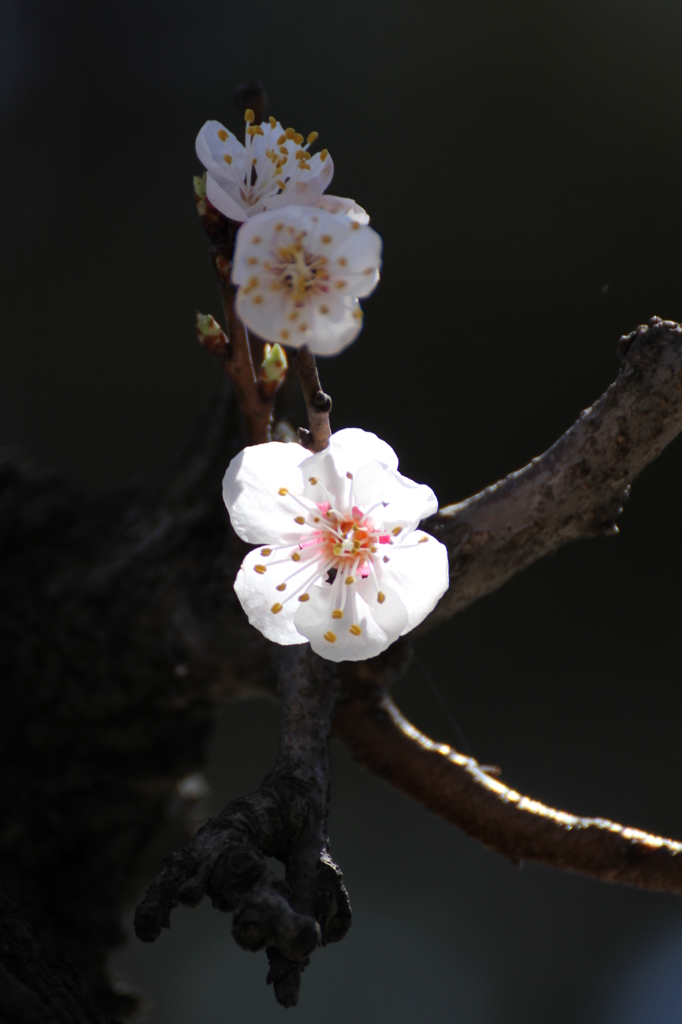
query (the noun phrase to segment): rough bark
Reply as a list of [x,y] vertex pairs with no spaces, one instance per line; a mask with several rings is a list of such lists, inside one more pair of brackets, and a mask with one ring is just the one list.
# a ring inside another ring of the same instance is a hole
[[620,340],[619,353],[623,365],[616,380],[593,406],[583,411],[575,424],[546,452],[515,473],[465,501],[445,508],[423,525],[448,547],[450,558],[450,588],[421,630],[448,618],[486,594],[498,589],[518,572],[569,541],[617,533],[616,523],[632,482],[682,430],[682,328],[674,322],[655,318]]

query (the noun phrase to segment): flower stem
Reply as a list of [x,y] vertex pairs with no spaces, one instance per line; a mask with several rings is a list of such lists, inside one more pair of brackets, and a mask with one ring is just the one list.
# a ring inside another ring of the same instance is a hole
[[303,346],[292,352],[291,363],[298,374],[306,405],[308,415],[309,429],[302,436],[302,442],[314,452],[323,451],[328,445],[331,432],[329,419],[332,405],[331,397],[322,390],[314,356],[306,346]]

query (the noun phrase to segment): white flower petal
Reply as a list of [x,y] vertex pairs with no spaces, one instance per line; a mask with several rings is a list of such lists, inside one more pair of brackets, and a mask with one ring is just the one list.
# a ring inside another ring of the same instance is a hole
[[269,289],[260,289],[247,293],[243,288],[238,291],[236,303],[237,314],[250,330],[264,340],[297,347],[305,341],[305,337],[299,337],[288,320],[290,304],[283,292],[274,292]]
[[[384,587],[380,599],[372,579],[360,580],[347,586],[338,577],[334,585],[325,584],[312,586],[308,592],[309,600],[299,605],[294,620],[297,631],[308,638],[314,651],[326,659],[338,662],[364,660],[375,656],[383,651],[401,635],[408,619],[407,609],[398,595]],[[344,606],[339,618],[339,613],[342,602]]]
[[[311,456],[306,449],[295,443],[272,442],[246,448],[230,462],[223,481],[223,496],[235,532],[246,542],[258,544],[293,544],[311,528],[295,523],[295,517],[302,514],[291,494],[302,494],[303,488],[299,465]],[[280,494],[281,489],[291,493]]]
[[[298,343],[305,343],[315,355],[326,356],[336,355],[355,339],[362,328],[362,313],[357,299],[348,295],[339,297],[333,296],[325,297],[326,301],[312,306],[306,318],[307,330]],[[293,344],[291,340],[285,344]]]
[[356,504],[364,511],[382,501],[382,506],[371,516],[377,524],[383,524],[388,533],[395,530],[410,529],[416,526],[423,519],[436,513],[438,509],[438,501],[432,489],[426,485],[417,483],[392,469],[384,468],[376,463],[369,463],[359,468],[354,477],[354,491]]
[[[207,121],[198,134],[196,141],[196,152],[199,159],[207,170],[216,172],[219,177],[231,177],[235,174],[235,180],[243,180],[246,159],[243,145],[218,121]],[[230,162],[225,160],[225,156],[230,157]]]
[[305,643],[305,639],[294,627],[294,617],[300,605],[296,599],[285,601],[287,590],[279,591],[277,586],[294,587],[295,579],[290,584],[285,582],[297,565],[288,556],[297,550],[297,546],[277,553],[285,561],[272,565],[262,554],[261,547],[251,551],[244,560],[235,580],[234,588],[251,624],[261,631],[266,637],[274,642],[285,645]]
[[339,214],[347,216],[362,225],[368,224],[370,219],[366,211],[353,200],[349,198],[339,197],[333,195],[325,194],[320,197],[317,206],[333,214]]
[[408,611],[408,620],[402,631],[402,636],[415,628],[433,609],[448,588],[449,574],[447,550],[443,544],[424,532],[417,530],[408,535],[403,544],[397,543],[386,547],[386,554],[382,556],[378,577],[379,589],[389,588],[398,594]]
[[206,195],[210,202],[225,216],[235,221],[240,222],[244,221],[247,216],[243,206],[234,193],[239,191],[237,186],[214,177],[209,170],[206,181]]
[[318,480],[330,494],[336,497],[336,508],[351,494],[351,481],[348,477],[348,473],[354,476],[368,461],[379,465],[383,468],[397,469],[398,459],[393,449],[376,435],[358,428],[346,428],[332,434],[328,448],[309,457],[300,467],[305,489],[304,494],[312,500],[320,500],[316,495],[316,485],[310,483],[310,479]]

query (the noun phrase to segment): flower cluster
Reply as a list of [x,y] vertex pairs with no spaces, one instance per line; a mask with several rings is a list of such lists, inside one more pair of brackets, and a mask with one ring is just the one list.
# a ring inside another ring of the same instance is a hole
[[333,162],[326,148],[312,155],[310,148],[317,138],[316,131],[305,137],[291,128],[284,129],[274,117],[256,126],[252,110],[247,110],[244,145],[217,121],[208,121],[197,135],[196,152],[206,169],[206,197],[225,216],[240,223],[231,278],[238,287],[237,310],[245,325],[265,340],[297,348],[304,344],[315,354],[334,355],[356,338],[363,324],[358,299],[371,293],[379,278],[381,239],[368,225],[368,214],[352,200],[324,194],[333,176]]
[[[437,511],[437,500],[430,488],[400,475],[395,452],[375,435],[355,428],[333,433],[326,449],[313,454],[300,444],[276,442],[246,447],[230,464],[224,477],[224,499],[236,534],[255,547],[245,558],[233,585],[250,622],[270,640],[284,645],[309,643],[315,652],[334,662],[372,658],[420,623],[431,611],[448,587],[447,548],[418,527],[421,520]],[[271,118],[259,125],[247,109],[244,145],[216,120],[205,123],[197,138],[196,151],[206,170],[205,197],[237,226],[231,279],[237,290],[234,309],[242,322],[265,342],[259,387],[277,388],[288,366],[283,347],[306,346],[313,354],[336,355],[356,338],[363,325],[359,299],[369,295],[378,283],[382,240],[368,224],[368,214],[352,200],[325,194],[334,172],[329,151],[310,152],[318,133],[305,136]],[[198,329],[202,337],[224,336],[213,318],[199,317]]]
[[313,455],[296,443],[269,443],[246,448],[230,463],[224,479],[224,499],[235,531],[244,541],[260,545],[245,557],[234,587],[251,623],[268,638],[280,644],[300,644],[308,640],[315,652],[332,661],[363,660],[381,652],[400,636],[415,628],[433,608],[448,587],[447,548],[417,527],[421,519],[438,510],[434,491],[399,474],[396,453],[375,435],[352,427],[333,434],[328,449]]

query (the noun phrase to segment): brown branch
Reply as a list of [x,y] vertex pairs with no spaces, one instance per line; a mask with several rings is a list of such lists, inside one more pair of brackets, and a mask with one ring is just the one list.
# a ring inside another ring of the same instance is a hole
[[360,764],[405,794],[492,849],[516,862],[531,860],[565,870],[578,872],[599,880],[627,884],[646,889],[682,892],[682,844],[599,818],[582,818],[546,806],[502,784],[472,758],[463,756],[447,745],[435,743],[410,724],[380,688],[366,687],[343,699],[334,718],[335,731]]
[[497,589],[518,572],[570,540],[617,533],[616,522],[631,483],[682,429],[682,328],[675,323],[654,318],[620,341],[622,367],[616,380],[593,406],[583,411],[575,424],[546,452],[519,471],[465,501],[444,508],[423,525],[448,547],[450,559],[450,588],[421,629],[448,618],[486,594]]
[[210,240],[210,257],[217,275],[227,331],[221,340],[213,338],[209,344],[202,340],[232,380],[243,422],[247,445],[264,443],[270,440],[275,395],[273,389],[264,388],[254,372],[254,357],[257,361],[264,344],[259,340],[250,340],[247,330],[236,313],[235,303],[237,290],[231,280],[232,260],[236,235],[239,225],[221,215],[204,196],[197,192],[195,187],[195,197],[202,224]]
[[302,432],[302,442],[314,452],[323,451],[327,446],[331,435],[330,416],[332,405],[331,397],[322,390],[315,359],[307,346],[303,346],[291,353],[291,362],[298,374],[306,405],[309,423],[309,431]]
[[[329,855],[326,827],[329,792],[328,739],[331,713],[338,689],[337,673],[306,646],[287,648],[281,655],[280,687],[282,718],[279,752],[274,767],[256,792],[231,802],[220,815],[203,826],[185,848],[165,858],[166,868],[152,881],[135,915],[135,932],[143,941],[153,941],[170,922],[170,912],[181,902],[195,907],[207,893],[218,910],[233,912],[233,936],[239,945],[252,951],[267,948],[270,967],[268,978],[281,1005],[292,1006],[297,1002],[302,972],[316,946],[343,938],[350,924],[350,907],[340,871]],[[287,866],[284,882],[266,865],[265,857],[277,858]]]

